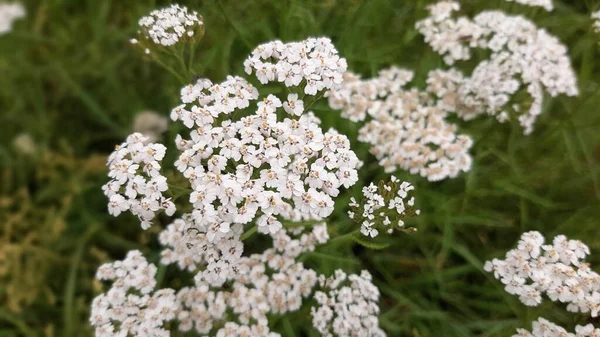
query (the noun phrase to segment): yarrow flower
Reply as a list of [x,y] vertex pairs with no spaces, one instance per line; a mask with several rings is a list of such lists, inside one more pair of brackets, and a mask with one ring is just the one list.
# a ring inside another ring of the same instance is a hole
[[[341,187],[350,187],[358,180],[357,171],[359,160],[351,149],[349,139],[333,130],[323,132],[320,127],[320,121],[311,111],[305,112],[296,94],[288,94],[286,102],[271,94],[257,102],[258,90],[241,77],[230,77],[219,85],[203,78],[181,90],[181,97],[183,104],[172,110],[171,117],[174,121],[180,121],[191,130],[189,139],[178,136],[176,144],[182,152],[175,164],[178,170],[188,178],[194,191],[189,198],[195,209],[192,214],[196,227],[203,233],[217,223],[225,234],[229,230],[222,227],[237,224],[243,225],[256,221],[260,233],[275,233],[282,227],[280,219],[293,221],[323,219],[333,212],[333,197],[337,196]],[[318,59],[319,55],[308,54],[308,60]],[[278,118],[278,112],[282,115],[289,117]],[[302,43],[309,45],[315,41]]]
[[544,237],[539,232],[531,231],[523,234],[516,249],[507,252],[505,260],[496,259],[486,262],[484,269],[489,272],[493,272],[495,277],[501,280],[507,292],[518,296],[525,305],[536,306],[542,302],[542,295],[544,294],[553,301],[557,301],[568,304],[567,311],[589,313],[593,317],[597,317],[600,310],[600,275],[590,269],[589,265],[583,261],[590,252],[589,248],[579,240],[569,240],[563,235],[556,236],[551,244],[544,245]]
[[[185,39],[192,39],[203,33],[204,28],[202,18],[196,11],[188,11],[187,7],[174,4],[168,7],[152,11],[149,15],[142,17],[139,21],[139,25],[141,29],[140,34],[145,40],[149,40],[156,45],[165,46],[172,46]],[[133,39],[129,42],[136,44],[141,41]]]
[[469,171],[472,160],[468,152],[472,144],[471,138],[465,135],[457,135],[456,126],[445,120],[447,113],[436,104],[427,94],[414,89],[402,88],[413,79],[413,72],[395,67],[381,71],[378,77],[362,81],[358,75],[347,72],[341,89],[327,92],[330,107],[341,111],[342,116],[356,122],[368,120],[359,132],[359,140],[372,145],[370,152],[376,157],[387,172],[393,172],[399,167],[413,174],[418,174],[432,181],[436,181],[455,177],[461,172]]
[[[478,64],[469,77],[456,69],[432,71],[428,80],[428,91],[441,99],[444,103],[443,108],[452,111],[465,120],[469,120],[483,114],[494,116],[501,122],[508,120],[512,114],[517,115],[525,134],[531,133],[537,117],[541,114],[544,92],[554,96],[561,94],[572,96],[578,95],[577,80],[567,53],[567,48],[556,38],[522,16],[511,16],[499,11],[483,11],[472,19],[465,17],[453,18],[452,13],[460,9],[459,3],[452,1],[442,1],[429,7],[430,13],[429,17],[417,23],[416,27],[432,48],[442,56],[447,64],[452,65],[456,61],[471,59],[471,49],[477,48],[491,50],[490,58]],[[531,102],[526,104],[518,104],[513,97],[521,92],[526,93],[531,97]]]
[[520,3],[518,4],[534,7],[541,7],[545,9],[547,11],[552,11],[554,8],[553,1],[551,0],[507,0],[505,1],[511,2]]
[[122,336],[170,336],[169,332],[163,328],[163,324],[174,319],[179,306],[174,290],[170,289],[162,289],[154,291],[156,284],[155,278],[157,270],[156,266],[148,263],[139,251],[130,251],[125,260],[103,265],[97,270],[97,276],[99,280],[113,281],[112,286],[109,291],[96,297],[92,304],[90,323],[95,329],[95,337]]
[[366,236],[375,237],[379,234],[379,229],[384,229],[389,235],[395,230],[405,231],[411,233],[416,230],[412,228],[405,228],[404,218],[418,215],[420,211],[414,208],[414,197],[408,197],[408,193],[414,189],[414,186],[407,182],[400,183],[396,177],[392,176],[391,181],[387,182],[381,181],[377,186],[372,183],[362,189],[363,197],[359,204],[353,196],[349,205],[352,209],[347,213],[353,220],[361,224],[361,233]]
[[16,2],[14,3],[0,3],[0,35],[10,32],[12,30],[13,22],[18,19],[25,17],[26,13],[25,9],[22,4]]
[[378,304],[380,294],[378,288],[372,284],[372,276],[364,269],[360,275],[347,275],[341,270],[337,270],[332,277],[319,276],[319,283],[323,291],[317,291],[314,296],[319,306],[311,308],[311,313],[313,325],[323,336],[359,336],[382,337],[386,336],[385,332],[379,327],[378,320],[379,309]]
[[117,145],[115,151],[109,156],[107,164],[109,171],[108,176],[113,179],[102,187],[104,193],[109,199],[108,210],[111,215],[117,216],[126,211],[129,211],[140,219],[143,230],[149,228],[156,213],[163,209],[168,216],[173,215],[175,211],[175,204],[162,194],[169,188],[166,179],[160,172],[162,160],[165,154],[166,147],[161,144],[152,143],[146,144],[147,138],[138,132],[128,136],[124,143]]
[[284,43],[280,41],[274,41],[263,44],[257,47],[249,58],[244,62],[245,70],[248,74],[254,73],[258,80],[263,84],[274,82],[284,83],[286,87],[298,87],[302,85],[305,94],[314,96],[321,91],[339,87],[342,81],[342,76],[347,68],[346,60],[340,56],[329,38],[310,38],[300,42]]
[[584,326],[578,325],[575,329],[575,333],[569,333],[566,329],[540,317],[538,320],[533,322],[533,328],[531,332],[524,329],[518,329],[516,334],[511,337],[548,337],[552,336],[563,337],[596,337],[600,335],[600,329],[596,329],[591,323]]

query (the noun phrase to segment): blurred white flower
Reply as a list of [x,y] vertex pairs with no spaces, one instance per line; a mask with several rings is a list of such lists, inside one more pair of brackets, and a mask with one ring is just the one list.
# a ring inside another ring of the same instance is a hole
[[[577,80],[567,53],[567,48],[555,37],[522,16],[511,16],[499,11],[484,11],[475,16],[472,20],[466,17],[452,18],[452,12],[460,8],[457,2],[443,1],[429,7],[430,16],[418,22],[416,27],[433,49],[444,57],[444,61],[451,66],[457,61],[471,59],[471,49],[479,48],[489,50],[491,54],[490,58],[479,63],[469,77],[456,69],[431,71],[428,81],[428,91],[434,94],[444,103],[441,107],[456,114],[467,121],[483,114],[494,116],[501,122],[508,120],[512,114],[517,115],[525,134],[531,133],[536,119],[542,112],[543,97],[545,92],[553,96],[564,94],[571,96],[578,95]],[[521,100],[515,103],[512,98],[519,92],[526,92],[532,100]]]
[[133,131],[142,134],[148,138],[146,142],[155,142],[160,140],[162,134],[167,131],[168,125],[168,119],[164,117],[153,111],[144,111],[137,114],[134,119],[133,126]]
[[17,2],[12,3],[0,3],[0,35],[10,32],[12,30],[13,22],[18,19],[25,17],[26,11],[23,5]]

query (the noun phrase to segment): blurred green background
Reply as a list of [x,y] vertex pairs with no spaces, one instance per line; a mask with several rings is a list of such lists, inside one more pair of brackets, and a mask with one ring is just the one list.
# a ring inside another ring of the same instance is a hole
[[[180,83],[163,70],[144,59],[127,41],[136,35],[138,18],[168,1],[53,0],[24,0],[28,15],[0,40],[0,336],[93,336],[87,322],[89,303],[102,287],[92,278],[99,263],[123,258],[129,249],[142,249],[151,261],[158,262],[157,227],[143,233],[134,217],[112,218],[106,211],[106,200],[99,187],[106,181],[105,156],[130,132],[135,113],[151,109],[165,116],[177,104]],[[350,252],[327,246],[303,259],[324,273],[340,267],[352,272],[364,268],[372,272],[382,293],[380,325],[392,336],[511,336],[517,327],[530,328],[530,322],[540,316],[569,327],[587,321],[585,316],[567,313],[564,306],[546,301],[538,308],[527,308],[514,297],[505,293],[500,283],[482,271],[483,261],[504,255],[524,231],[539,230],[549,238],[561,233],[586,242],[592,250],[591,263],[600,263],[600,90],[600,35],[591,28],[590,12],[600,9],[600,1],[556,0],[553,13],[499,0],[463,0],[463,13],[473,14],[485,9],[500,9],[532,19],[567,44],[579,79],[580,97],[547,99],[533,135],[523,136],[519,125],[503,124],[484,118],[460,124],[460,129],[474,138],[472,171],[455,179],[434,183],[399,171],[396,175],[417,185],[415,196],[423,214],[413,224],[420,229],[416,235],[395,235],[386,250],[368,250],[355,245]],[[203,16],[207,32],[198,49],[195,73],[219,82],[229,74],[243,74],[242,62],[257,44],[274,39],[289,41],[314,36],[330,36],[352,70],[368,77],[387,66],[396,65],[416,71],[414,86],[423,87],[428,70],[444,66],[440,57],[429,49],[414,29],[415,22],[426,15],[427,0],[267,0],[180,1]],[[359,127],[339,117],[323,102],[314,109],[327,127],[333,126],[353,139]],[[364,144],[352,144],[366,164],[360,175],[362,183],[386,178]],[[298,314],[285,331],[276,327],[283,335],[314,336],[305,325],[305,318]],[[338,200],[332,222],[345,220],[346,200]]]

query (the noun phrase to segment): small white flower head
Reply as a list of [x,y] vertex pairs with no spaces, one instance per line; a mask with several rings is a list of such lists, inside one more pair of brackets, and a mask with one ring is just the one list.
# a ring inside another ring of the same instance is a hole
[[12,3],[0,3],[0,35],[10,32],[12,30],[13,22],[21,18],[25,17],[26,13],[24,6],[17,2]]
[[342,111],[342,116],[356,122],[367,121],[359,131],[359,141],[371,144],[370,152],[376,157],[387,173],[393,172],[399,168],[424,177],[431,181],[435,181],[456,177],[459,173],[470,171],[472,159],[468,152],[473,143],[470,137],[457,134],[457,126],[445,121],[447,112],[437,105],[427,94],[414,89],[403,88],[413,78],[413,72],[395,67],[380,71],[379,77],[363,80],[353,73],[346,73],[341,90],[332,90],[327,93],[330,107]]
[[147,40],[158,46],[171,46],[185,40],[190,40],[200,38],[204,31],[204,27],[202,18],[196,11],[188,11],[187,7],[174,4],[168,7],[152,11],[149,15],[142,17],[139,21],[139,25],[141,29],[140,34],[144,39],[133,39],[129,41],[133,44],[138,44],[143,41]]
[[168,336],[169,332],[163,328],[164,324],[175,319],[179,306],[174,290],[166,288],[154,291],[156,284],[155,278],[157,270],[156,266],[147,262],[140,251],[129,251],[125,260],[103,265],[97,271],[97,279],[105,281],[112,281],[112,287],[105,293],[99,295],[93,300],[90,318],[90,323],[95,329],[96,336]]
[[[535,121],[542,112],[543,97],[546,92],[552,97],[562,94],[573,96],[578,95],[577,80],[566,48],[558,39],[523,16],[511,16],[499,11],[483,11],[472,19],[465,17],[453,18],[451,13],[459,9],[458,2],[442,1],[429,7],[430,16],[417,23],[416,27],[431,47],[442,56],[447,64],[451,65],[458,61],[471,59],[471,49],[485,49],[491,52],[490,58],[479,63],[469,77],[456,69],[431,71],[428,81],[428,91],[436,96],[444,103],[439,106],[467,120],[486,114],[493,116],[502,123],[515,115],[527,135],[532,132]],[[532,98],[524,103],[513,104],[513,97],[519,93],[527,94]]]
[[375,238],[382,229],[389,234],[395,231],[402,231],[408,233],[414,233],[417,229],[405,227],[404,220],[409,217],[414,217],[421,213],[414,206],[414,197],[409,197],[409,192],[415,189],[409,182],[401,182],[393,176],[390,182],[385,182],[381,181],[377,186],[372,183],[362,189],[363,197],[358,203],[353,197],[349,205],[351,209],[348,213],[353,220],[361,225],[361,233],[366,236]]
[[342,77],[347,68],[346,60],[340,56],[329,38],[311,38],[298,42],[284,43],[280,41],[273,41],[258,46],[244,63],[245,69],[248,74],[254,74],[261,83],[277,82],[284,83],[286,87],[304,87],[303,92],[308,95],[314,95],[325,90],[338,88],[342,81]]
[[133,131],[142,134],[148,138],[146,142],[155,142],[159,140],[164,132],[167,131],[168,125],[168,119],[164,116],[162,116],[157,113],[153,111],[144,111],[136,114],[133,124]]
[[148,138],[138,132],[130,135],[124,143],[116,146],[115,150],[109,157],[107,163],[111,180],[101,188],[109,199],[108,208],[110,215],[117,216],[124,211],[129,211],[140,219],[143,230],[149,228],[156,213],[162,210],[169,216],[175,213],[175,204],[162,193],[168,190],[167,178],[161,175],[161,163],[166,151],[165,145],[154,143],[147,143]]
[[360,275],[347,275],[341,270],[336,270],[334,275],[328,278],[323,275],[319,275],[319,283],[322,289],[321,291],[316,291],[314,297],[318,305],[311,308],[312,323],[315,329],[324,336],[360,336],[383,337],[387,335],[379,326],[378,319],[379,310],[378,303],[380,295],[378,288],[372,282],[372,276],[364,269]]
[[506,254],[505,260],[494,259],[484,264],[484,269],[489,272],[493,272],[495,277],[503,283],[507,292],[516,295],[527,306],[538,306],[541,302],[544,294],[553,301],[567,303],[567,311],[588,313],[593,317],[597,317],[600,311],[600,275],[591,270],[588,264],[584,262],[585,257],[590,254],[589,248],[579,240],[569,240],[563,235],[556,236],[551,244],[544,244],[544,237],[537,231],[524,233],[518,243],[517,248],[510,251]]
[[551,11],[554,9],[553,0],[505,0],[509,2],[514,2],[523,5],[533,7],[541,7],[545,9],[547,11]]
[[511,337],[585,337],[595,337],[600,335],[600,329],[596,329],[591,323],[585,326],[577,325],[575,329],[575,333],[571,333],[562,327],[545,319],[540,317],[539,319],[533,322],[533,328],[531,332],[524,329],[518,329],[516,334]]

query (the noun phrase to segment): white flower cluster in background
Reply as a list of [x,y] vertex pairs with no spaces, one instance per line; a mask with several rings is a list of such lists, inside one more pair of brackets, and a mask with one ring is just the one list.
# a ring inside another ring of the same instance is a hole
[[600,33],[600,10],[596,11],[591,14],[591,18],[594,20],[593,25],[595,32]]
[[143,111],[135,115],[133,125],[133,131],[142,134],[148,138],[146,142],[155,142],[160,140],[162,134],[167,131],[168,127],[168,119],[153,111]]
[[90,319],[91,324],[95,329],[95,337],[130,336],[170,336],[169,332],[163,328],[164,323],[174,319],[178,309],[178,305],[174,290],[170,289],[164,289],[153,291],[156,285],[155,277],[157,270],[156,266],[148,263],[140,251],[129,251],[125,260],[102,265],[97,272],[97,279],[102,280],[112,281],[112,286],[109,291],[96,297],[93,302]]
[[102,187],[105,195],[109,198],[108,208],[110,215],[117,216],[123,212],[129,211],[140,219],[142,228],[146,229],[150,227],[157,211],[164,210],[167,215],[173,215],[175,211],[175,204],[162,194],[168,189],[166,178],[160,174],[161,162],[165,154],[166,148],[161,144],[151,143],[145,144],[147,138],[138,132],[130,135],[124,143],[117,145],[115,151],[109,156],[107,164],[109,171],[108,176],[112,179]]
[[507,292],[518,296],[525,305],[536,306],[542,302],[542,295],[544,294],[553,301],[557,301],[568,304],[567,311],[589,313],[593,317],[597,317],[600,310],[600,275],[591,270],[589,265],[583,261],[589,253],[589,248],[579,240],[569,240],[563,235],[556,236],[551,244],[545,245],[543,236],[539,232],[531,231],[523,234],[516,249],[509,251],[504,260],[496,259],[486,262],[484,269],[489,272],[493,272],[495,277],[501,280]]
[[509,2],[514,2],[523,5],[534,7],[541,7],[545,9],[547,11],[552,11],[554,8],[553,1],[551,0],[505,0]]
[[353,196],[349,205],[353,210],[348,211],[348,215],[355,221],[361,224],[361,233],[366,236],[376,237],[380,231],[376,228],[385,229],[389,235],[395,230],[405,230],[404,218],[418,215],[420,211],[414,208],[414,197],[409,197],[408,193],[414,189],[414,186],[407,182],[400,183],[396,177],[392,176],[390,182],[384,183],[383,181],[377,186],[372,183],[362,189],[363,197],[359,204]]
[[[479,63],[469,77],[456,69],[433,71],[428,81],[430,91],[446,103],[444,107],[467,121],[483,114],[494,116],[502,123],[516,114],[525,134],[531,133],[536,119],[542,112],[543,97],[545,92],[554,97],[561,93],[570,96],[578,95],[577,81],[566,47],[555,37],[522,16],[511,16],[499,11],[484,11],[475,16],[472,20],[466,17],[453,18],[452,13],[460,8],[459,3],[452,1],[442,1],[429,7],[430,16],[418,22],[416,27],[431,47],[442,56],[447,64],[451,65],[460,60],[467,60],[471,58],[471,49],[477,48],[489,50],[491,54],[490,58]],[[523,104],[515,102],[514,96],[521,92],[526,93],[531,97],[531,103]]]
[[325,290],[315,292],[314,298],[320,306],[311,308],[311,313],[313,325],[323,336],[358,336],[381,337],[386,336],[385,332],[379,327],[378,320],[379,309],[378,304],[380,294],[378,289],[372,282],[372,276],[364,269],[360,275],[347,275],[341,270],[336,270],[335,274],[328,278],[320,275],[319,280],[320,286]]
[[276,81],[284,84],[288,87],[297,87],[304,84],[304,93],[308,95],[315,95],[321,91],[336,88],[341,84],[343,75],[347,68],[346,60],[340,56],[329,38],[310,38],[300,42],[284,43],[280,41],[274,41],[263,44],[257,47],[249,58],[244,62],[245,70],[248,74],[254,74],[262,84]]
[[[143,17],[139,20],[139,24],[142,29],[141,34],[149,39],[156,45],[171,46],[177,43],[184,38],[192,38],[196,33],[199,27],[203,26],[202,17],[195,11],[191,12],[184,6],[174,4],[169,7],[155,10],[148,15]],[[130,41],[134,44],[139,43],[135,38]]]
[[25,17],[26,13],[25,9],[22,4],[16,2],[14,3],[0,3],[0,35],[10,32],[12,30],[13,22],[18,19]]
[[367,121],[359,132],[359,140],[372,145],[370,152],[376,157],[387,172],[392,172],[399,168],[424,177],[431,181],[436,181],[455,177],[461,172],[466,172],[470,170],[472,159],[468,152],[472,144],[471,138],[465,135],[457,135],[457,126],[445,120],[447,113],[436,104],[427,94],[414,89],[404,89],[404,85],[412,80],[413,72],[395,67],[381,71],[378,77],[362,81],[357,75],[347,72],[341,90],[332,90],[327,93],[330,107],[342,111],[342,116],[356,122]]
[[600,336],[600,329],[596,329],[591,323],[584,326],[577,325],[574,333],[570,333],[565,329],[543,318],[538,318],[538,320],[533,322],[533,328],[531,332],[524,329],[518,329],[516,334],[511,337],[595,337]]

